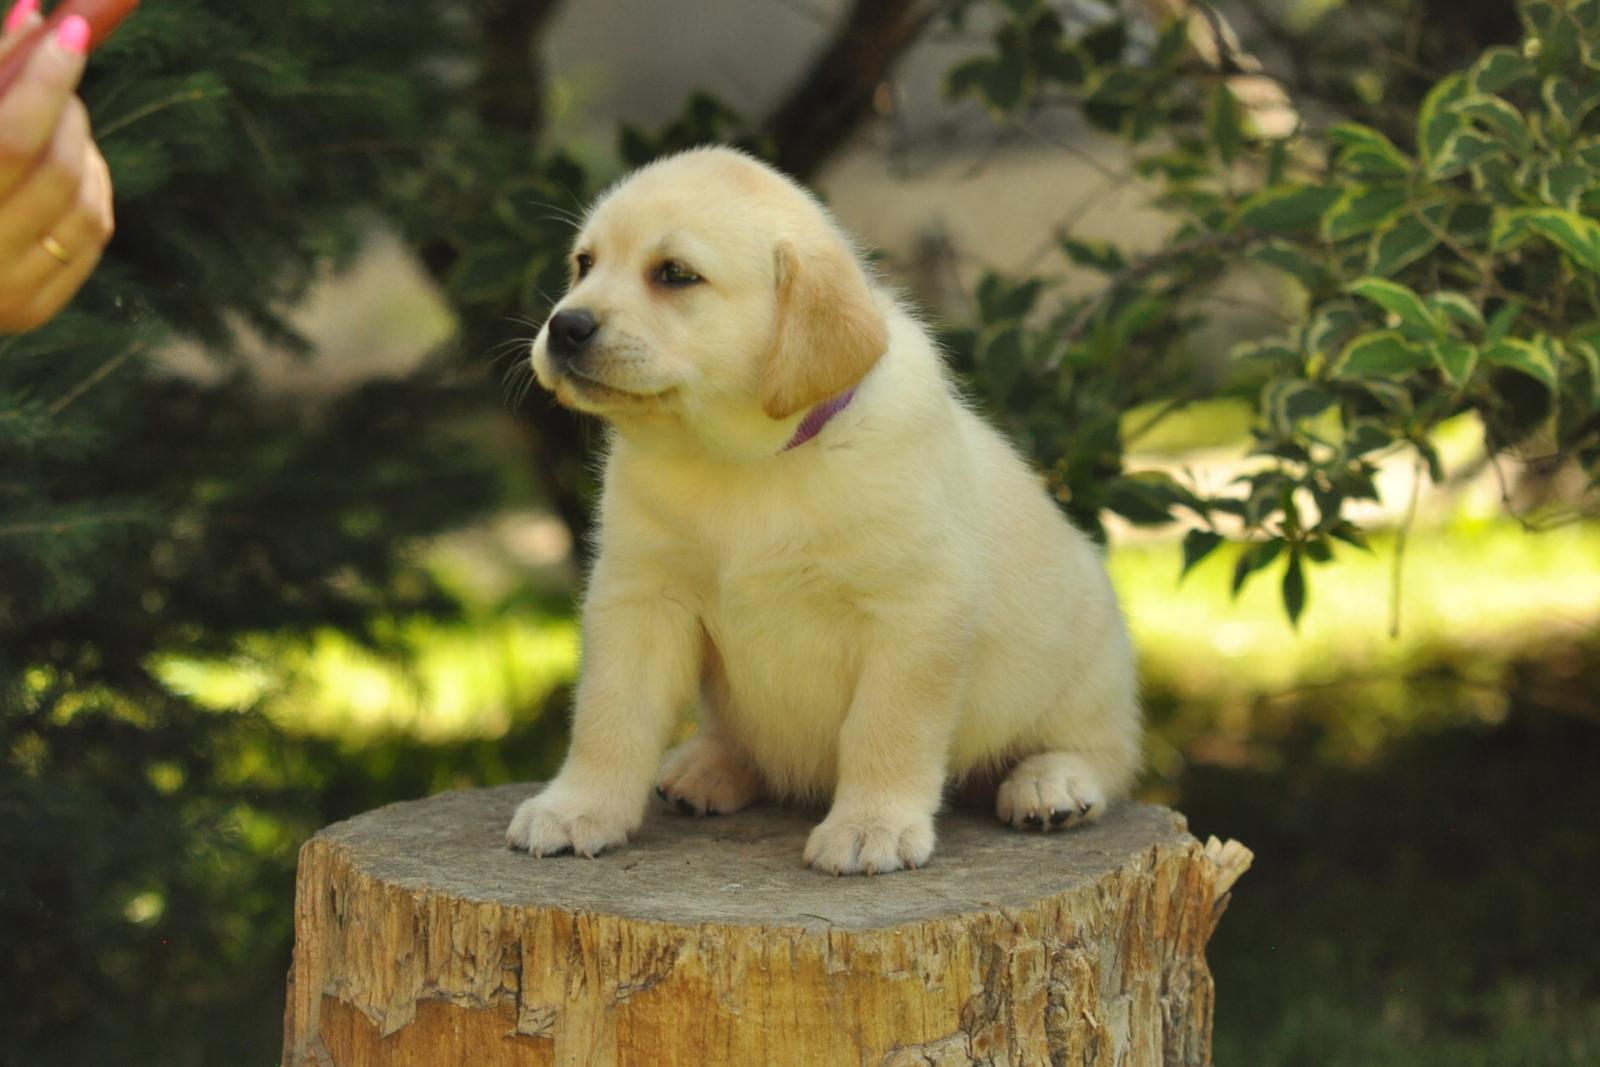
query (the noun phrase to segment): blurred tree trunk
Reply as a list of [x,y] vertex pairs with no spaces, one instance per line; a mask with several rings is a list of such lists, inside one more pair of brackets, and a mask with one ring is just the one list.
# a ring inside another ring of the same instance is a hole
[[523,131],[531,143],[536,143],[543,132],[545,117],[546,80],[540,46],[542,36],[563,0],[486,0],[480,19],[485,41],[484,66],[480,82],[480,115],[492,128]]
[[875,92],[897,60],[918,37],[936,12],[935,5],[919,0],[856,0],[845,20],[798,85],[765,122],[763,130],[775,143],[775,165],[801,180],[812,178],[872,111]]

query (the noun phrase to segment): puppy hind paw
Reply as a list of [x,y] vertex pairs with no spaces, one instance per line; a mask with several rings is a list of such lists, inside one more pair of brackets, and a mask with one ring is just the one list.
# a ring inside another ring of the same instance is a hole
[[759,775],[740,755],[718,740],[703,736],[696,736],[669,752],[663,763],[656,794],[671,808],[684,815],[708,815],[729,814],[748,806],[760,797],[763,785]]
[[1099,818],[1107,807],[1107,797],[1098,776],[1086,760],[1072,753],[1048,752],[1029,757],[1018,764],[1001,785],[996,797],[996,814],[1000,821],[1015,828],[1043,832],[1070,828]]

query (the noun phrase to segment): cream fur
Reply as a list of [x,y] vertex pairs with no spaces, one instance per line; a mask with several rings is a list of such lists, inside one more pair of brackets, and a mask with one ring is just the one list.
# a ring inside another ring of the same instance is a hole
[[[556,369],[543,330],[531,354],[538,379],[569,406],[604,416],[613,426],[599,517],[599,550],[583,608],[584,653],[570,754],[549,788],[517,809],[507,840],[540,856],[571,849],[588,855],[622,843],[641,823],[659,766],[662,794],[694,812],[739,808],[761,794],[832,802],[805,849],[806,862],[837,874],[924,865],[935,847],[934,817],[948,781],[1010,772],[997,796],[997,815],[1012,826],[1051,830],[1096,817],[1127,789],[1140,761],[1140,721],[1132,651],[1109,580],[1092,544],[1062,517],[1025,461],[961,401],[927,332],[888,290],[869,281],[848,243],[820,206],[796,184],[730,149],[701,149],[640,170],[599,200],[574,245],[595,263],[557,308],[588,308],[602,324],[580,379]],[[806,412],[771,418],[772,377],[797,369],[772,360],[814,359],[791,382],[860,380],[855,399],[808,444],[782,451]],[[660,762],[682,710],[699,697],[701,734]],[[652,279],[664,255],[705,278],[689,288],[665,289]],[[775,336],[794,327],[797,307],[821,319],[814,352]],[[810,303],[788,293],[784,265],[824,287]],[[831,349],[885,336],[883,351],[837,358]]]

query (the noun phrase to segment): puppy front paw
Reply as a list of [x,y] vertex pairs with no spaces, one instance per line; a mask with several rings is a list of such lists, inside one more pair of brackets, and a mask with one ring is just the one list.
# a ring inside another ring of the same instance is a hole
[[1099,775],[1084,757],[1069,752],[1045,752],[1023,759],[1012,771],[1000,787],[996,797],[996,813],[999,820],[1015,828],[1048,831],[1067,828],[1098,819],[1107,807],[1107,797]]
[[664,760],[656,791],[661,798],[684,814],[711,815],[732,813],[749,805],[761,795],[762,783],[758,773],[748,762],[724,743],[704,735],[697,735],[671,751]]
[[511,848],[524,850],[541,857],[570,852],[592,857],[607,848],[623,844],[642,821],[642,805],[622,803],[598,790],[575,788],[553,782],[539,795],[522,802],[517,808],[506,832],[507,843]]
[[870,808],[865,805],[835,806],[826,818],[810,834],[804,854],[805,862],[812,867],[835,874],[874,874],[927,865],[936,842],[932,813],[894,807]]

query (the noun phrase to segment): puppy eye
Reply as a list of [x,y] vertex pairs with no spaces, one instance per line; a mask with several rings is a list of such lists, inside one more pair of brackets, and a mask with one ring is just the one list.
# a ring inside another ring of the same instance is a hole
[[656,280],[662,284],[671,287],[684,287],[700,282],[702,278],[680,262],[672,260],[668,260],[663,262],[656,272]]
[[587,253],[578,253],[575,258],[576,270],[577,279],[581,279],[587,276],[593,265],[593,257]]

